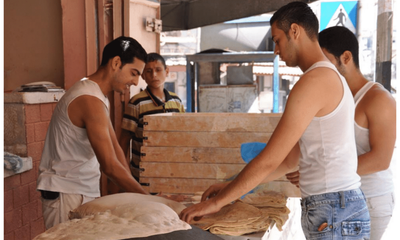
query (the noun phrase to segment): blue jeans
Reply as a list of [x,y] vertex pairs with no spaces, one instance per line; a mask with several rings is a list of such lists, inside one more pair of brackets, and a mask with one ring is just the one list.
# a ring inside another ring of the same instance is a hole
[[325,240],[323,239],[337,240],[341,239],[346,240],[366,240],[370,239],[370,217],[363,192],[359,189],[339,192],[327,193],[319,195],[312,195],[301,200],[302,210],[302,215],[301,219],[303,231],[305,235],[306,239],[313,240]]

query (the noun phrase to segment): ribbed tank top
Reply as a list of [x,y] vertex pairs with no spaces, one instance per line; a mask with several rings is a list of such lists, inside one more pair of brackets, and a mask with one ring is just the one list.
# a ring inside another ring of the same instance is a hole
[[50,122],[47,133],[41,161],[39,167],[39,176],[37,182],[37,189],[74,194],[81,194],[90,197],[100,197],[100,191],[99,182],[100,178],[100,166],[87,135],[86,129],[75,126],[71,121],[68,115],[68,107],[71,102],[79,96],[88,95],[99,98],[106,106],[109,110],[109,102],[102,92],[98,84],[85,78],[74,84],[64,95],[57,104]]
[[[394,191],[393,174],[391,165],[388,169],[374,173],[366,175],[361,176],[361,188],[367,198],[380,196]],[[369,134],[369,129],[361,127],[355,121],[355,134],[357,149],[357,154],[360,155],[370,151]],[[355,104],[356,108],[358,104],[364,96],[374,85],[379,83],[372,82],[368,82],[358,91],[354,97]],[[379,159],[376,160],[379,161]]]
[[350,90],[345,80],[337,71],[334,65],[326,61],[322,61],[316,63],[308,69],[305,73],[319,67],[329,68],[336,72],[340,78],[344,90],[343,96],[338,106],[330,113],[321,117],[314,117],[302,136],[299,141],[301,153],[299,168],[300,174],[300,187],[302,198],[312,195],[316,195],[331,192],[346,191],[360,187],[360,178],[357,172],[357,156],[354,133],[354,101]]

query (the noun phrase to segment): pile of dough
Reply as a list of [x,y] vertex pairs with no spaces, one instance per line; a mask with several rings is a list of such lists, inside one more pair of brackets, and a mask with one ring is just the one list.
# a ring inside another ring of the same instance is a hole
[[286,197],[280,193],[271,191],[265,192],[261,191],[256,193],[247,195],[243,200],[238,200],[231,204],[225,206],[218,212],[204,217],[198,221],[192,221],[191,224],[215,234],[237,236],[262,231],[266,231],[271,225],[275,223],[278,229],[282,232],[282,226],[284,225],[288,218],[290,211],[286,206]]
[[[43,233],[37,236],[34,240],[50,239],[59,240],[87,240],[91,239],[96,240],[129,239],[127,238],[146,237],[161,234],[169,233],[174,231],[191,229],[190,225],[180,220],[177,212],[170,207],[163,203],[163,200],[140,194],[139,198],[131,198],[130,194],[114,194],[120,196],[128,196],[129,199],[116,199],[110,195],[94,200],[94,204],[87,203],[78,208],[73,211],[75,214],[73,219],[55,226]],[[109,201],[114,199],[116,202]],[[171,200],[164,199],[168,202]]]

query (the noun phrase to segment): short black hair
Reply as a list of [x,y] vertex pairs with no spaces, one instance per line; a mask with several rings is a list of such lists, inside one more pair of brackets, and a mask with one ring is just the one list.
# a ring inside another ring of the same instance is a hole
[[160,54],[153,52],[154,53],[149,53],[147,56],[147,63],[149,62],[160,61],[163,65],[166,70],[166,64],[165,60]]
[[299,25],[305,29],[306,33],[310,39],[315,40],[319,39],[318,38],[319,24],[318,20],[316,16],[312,10],[307,4],[303,2],[296,1],[287,4],[282,7],[275,12],[270,20],[271,26],[275,21],[278,28],[285,32],[286,36],[289,36],[288,32],[292,24],[295,23]]
[[359,46],[358,41],[354,33],[347,28],[342,26],[336,26],[325,29],[319,33],[319,43],[321,47],[325,49],[330,53],[335,56],[336,59],[339,60],[341,55],[346,51],[350,51],[352,55],[355,66],[359,69]]
[[133,63],[135,57],[141,60],[146,63],[147,59],[147,54],[145,50],[138,41],[130,37],[121,36],[108,43],[104,48],[102,58],[101,66],[106,66],[110,59],[119,56],[121,60],[122,65],[121,67],[128,63]]

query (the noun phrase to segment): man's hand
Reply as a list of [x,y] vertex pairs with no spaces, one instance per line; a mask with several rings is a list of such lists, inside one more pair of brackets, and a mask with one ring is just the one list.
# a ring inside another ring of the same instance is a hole
[[298,170],[297,171],[286,174],[286,178],[293,184],[298,187],[299,187],[299,182],[300,174]]
[[203,194],[201,200],[201,202],[206,201],[207,199],[215,197],[223,188],[229,184],[229,182],[225,182],[223,183],[219,183],[211,185]]
[[212,214],[217,212],[222,208],[217,205],[217,204],[214,197],[210,199],[197,204],[195,204],[183,210],[182,211],[179,216],[181,220],[182,220],[190,224],[192,220],[199,220],[205,215]]

